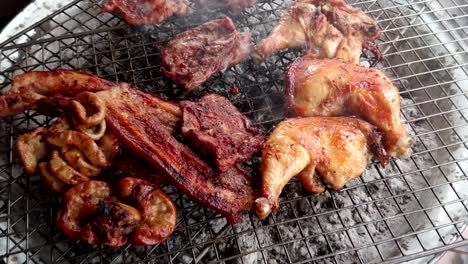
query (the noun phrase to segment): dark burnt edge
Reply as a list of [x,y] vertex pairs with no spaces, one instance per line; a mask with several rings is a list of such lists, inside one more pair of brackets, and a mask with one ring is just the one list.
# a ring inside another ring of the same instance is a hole
[[375,128],[369,133],[368,138],[370,142],[369,146],[371,151],[378,159],[379,160],[382,167],[385,167],[386,165],[389,161],[390,157],[386,152],[382,142],[383,137],[383,133],[377,128]]

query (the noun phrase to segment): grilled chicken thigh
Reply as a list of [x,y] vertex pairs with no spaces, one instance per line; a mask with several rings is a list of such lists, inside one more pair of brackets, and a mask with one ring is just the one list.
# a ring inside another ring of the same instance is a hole
[[399,158],[407,158],[411,152],[411,141],[400,119],[400,103],[398,90],[380,70],[372,68],[367,68],[349,63],[336,59],[329,59],[319,60],[308,56],[297,59],[289,68],[286,75],[286,94],[288,103],[295,113],[301,116],[324,116],[357,115],[380,129],[383,134],[383,143],[388,155]]
[[[380,36],[380,32],[376,21],[366,15],[362,10],[350,7],[343,0],[297,0],[289,8],[286,14],[282,16],[279,22],[267,38],[263,39],[255,48],[253,56],[256,62],[260,62],[274,53],[280,50],[288,48],[304,48],[307,54],[313,54],[319,58],[340,58],[349,62],[358,63],[362,48],[371,46],[369,44]],[[374,47],[369,49],[375,53],[380,60],[381,56]]]
[[307,118],[296,118],[285,120],[278,125],[267,140],[263,151],[261,168],[262,178],[262,185],[259,198],[256,199],[253,207],[256,214],[260,219],[264,219],[273,211],[277,210],[279,195],[284,187],[292,177],[298,175],[305,189],[314,192],[323,192],[324,188],[318,175],[334,189],[340,189],[350,180],[361,175],[365,169],[368,161],[374,154],[383,161],[386,159],[380,143],[380,133],[377,128],[362,120],[350,117],[311,117]]

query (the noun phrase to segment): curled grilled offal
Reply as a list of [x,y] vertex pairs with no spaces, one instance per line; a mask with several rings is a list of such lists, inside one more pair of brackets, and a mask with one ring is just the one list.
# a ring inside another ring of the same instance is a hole
[[65,193],[62,205],[57,215],[56,222],[59,229],[71,238],[95,245],[103,244],[114,247],[122,246],[126,244],[139,245],[153,245],[165,240],[172,234],[176,224],[176,209],[170,198],[164,192],[145,180],[133,178],[125,178],[118,181],[115,187],[103,181],[89,181],[78,184]]

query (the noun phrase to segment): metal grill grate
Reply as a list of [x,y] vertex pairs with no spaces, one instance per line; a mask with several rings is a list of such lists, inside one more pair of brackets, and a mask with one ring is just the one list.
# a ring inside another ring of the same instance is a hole
[[[352,3],[378,19],[383,35],[376,45],[385,54],[385,61],[378,64],[365,52],[361,64],[382,68],[401,91],[401,111],[405,125],[415,141],[414,153],[409,160],[393,160],[384,169],[373,161],[362,177],[352,180],[343,191],[328,191],[322,194],[306,194],[297,181],[290,182],[282,193],[280,211],[262,222],[248,213],[243,214],[243,224],[227,225],[223,217],[195,203],[169,186],[167,190],[179,209],[177,230],[166,242],[153,247],[128,247],[117,249],[90,246],[69,240],[55,229],[53,221],[57,201],[42,191],[38,176],[26,177],[16,163],[12,149],[17,135],[50,122],[49,118],[30,112],[1,120],[0,127],[0,263],[85,263],[92,262],[115,263],[342,263],[397,262],[424,257],[421,262],[429,261],[437,253],[468,243],[468,234],[463,234],[468,218],[468,5],[465,0],[435,0],[411,1],[366,0]],[[28,71],[67,68],[90,72],[114,81],[125,81],[173,100],[187,99],[185,95],[159,72],[159,50],[175,34],[211,19],[228,15],[221,10],[192,10],[194,14],[176,19],[157,27],[131,28],[114,16],[102,13],[98,3],[93,1],[75,1],[0,46],[0,89],[7,89],[15,75]],[[284,117],[282,85],[285,67],[299,55],[296,51],[285,51],[268,59],[265,64],[255,65],[249,60],[214,77],[190,98],[209,92],[216,92],[227,97],[256,123],[268,131]],[[288,3],[281,0],[262,0],[233,20],[240,31],[251,31],[255,44],[268,33]],[[228,92],[233,83],[241,89],[237,96]]]

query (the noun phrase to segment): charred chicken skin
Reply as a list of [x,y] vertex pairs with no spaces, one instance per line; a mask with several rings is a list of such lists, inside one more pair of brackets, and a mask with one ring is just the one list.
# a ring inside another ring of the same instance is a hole
[[247,56],[250,50],[250,33],[246,32],[238,32],[234,24],[230,18],[226,18],[210,21],[185,32],[179,34],[174,37],[161,52],[162,72],[169,78],[188,91],[191,91],[196,89],[214,74],[239,63]]
[[389,157],[406,158],[411,154],[411,141],[400,119],[400,102],[398,90],[384,74],[378,69],[362,67],[336,59],[316,59],[310,56],[298,59],[290,65],[286,75],[286,93],[287,101],[292,110],[300,116],[328,116],[357,115],[380,129],[383,134],[383,143]]
[[364,171],[368,162],[374,155],[383,161],[387,158],[383,153],[379,133],[377,128],[360,119],[348,117],[310,117],[308,118],[295,118],[282,121],[274,130],[267,140],[263,151],[261,168],[262,178],[262,185],[259,198],[256,199],[253,208],[256,215],[261,219],[266,218],[272,211],[276,211],[278,207],[278,199],[282,190],[292,177],[298,175],[305,189],[312,192],[324,192],[324,187],[319,178],[323,179],[330,187],[336,190],[342,188],[350,180],[361,175]]
[[[362,48],[366,47],[370,47],[370,43],[381,36],[376,21],[364,14],[362,10],[350,7],[342,0],[297,0],[291,5],[267,38],[263,39],[254,49],[253,58],[258,63],[262,61],[274,53],[283,49],[290,48],[303,48],[307,54],[312,54],[318,58],[340,58],[346,61],[358,64]],[[381,56],[375,48],[368,48],[374,52],[380,60]]]
[[109,0],[102,8],[104,12],[114,13],[122,16],[126,22],[132,25],[140,25],[159,24],[172,17],[185,15],[188,11],[188,7],[184,1],[185,0]]

